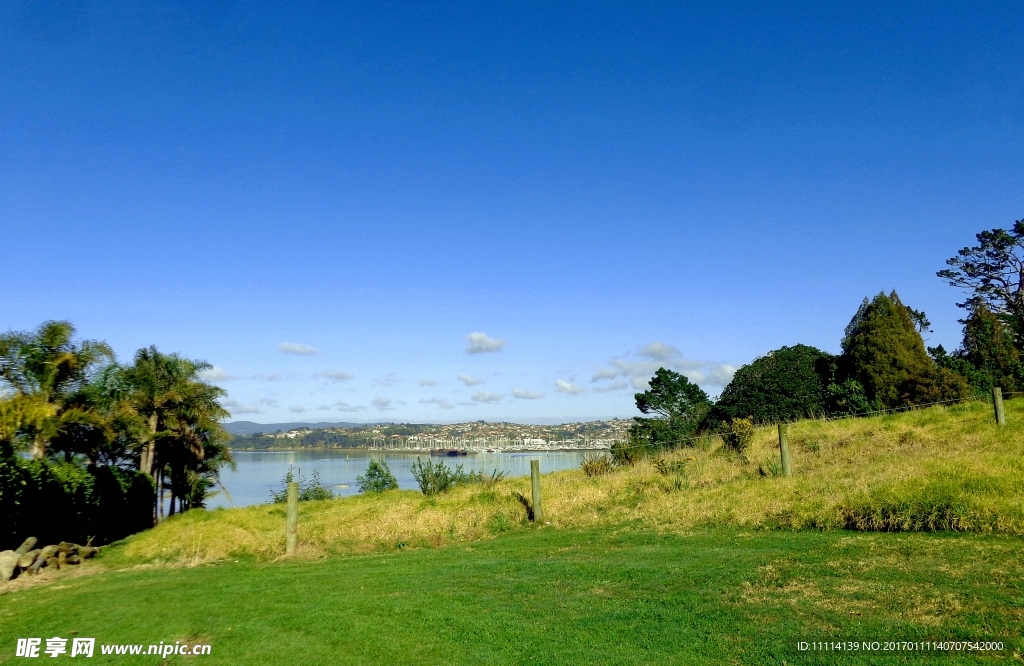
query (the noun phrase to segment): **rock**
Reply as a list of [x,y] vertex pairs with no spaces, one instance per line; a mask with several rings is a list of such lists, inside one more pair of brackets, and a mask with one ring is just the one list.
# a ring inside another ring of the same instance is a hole
[[10,550],[0,551],[0,581],[8,581],[12,576],[17,566],[19,555],[14,551]]

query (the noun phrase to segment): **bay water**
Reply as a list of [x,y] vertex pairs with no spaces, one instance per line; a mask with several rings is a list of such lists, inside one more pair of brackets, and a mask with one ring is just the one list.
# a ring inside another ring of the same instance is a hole
[[417,457],[443,462],[450,467],[461,464],[465,472],[476,471],[489,475],[495,470],[506,473],[506,477],[529,476],[531,460],[539,460],[542,473],[578,468],[586,451],[493,452],[454,457],[431,456],[427,453],[330,449],[303,449],[274,451],[232,451],[238,468],[233,471],[226,468],[221,470],[221,480],[228,492],[220,492],[207,502],[208,507],[239,507],[270,502],[271,492],[283,489],[283,479],[291,465],[297,478],[301,475],[308,481],[316,470],[323,485],[340,497],[359,493],[356,477],[364,474],[371,458],[385,461],[402,489],[419,490],[410,470]]

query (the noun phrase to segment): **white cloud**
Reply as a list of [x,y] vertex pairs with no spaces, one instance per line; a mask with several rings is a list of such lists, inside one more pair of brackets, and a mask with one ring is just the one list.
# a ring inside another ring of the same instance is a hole
[[596,387],[593,390],[601,393],[624,389],[629,385],[623,381],[615,381],[613,383]]
[[299,406],[293,406],[289,407],[289,412],[302,413],[306,411],[307,411],[305,407]]
[[484,383],[484,380],[475,378],[461,373],[456,376],[466,386],[473,386],[478,385]]
[[259,407],[254,405],[245,405],[237,401],[228,399],[221,401],[221,405],[227,409],[233,417],[242,414],[259,414],[263,413]]
[[613,359],[609,363],[621,378],[627,381],[637,390],[648,390],[649,380],[660,367],[679,372],[695,383],[716,387],[727,385],[737,368],[728,364],[684,358],[680,350],[664,343],[656,341],[637,349],[636,354]]
[[656,361],[665,362],[669,362],[682,357],[680,350],[676,348],[658,341],[655,341],[641,348],[638,352],[638,354]]
[[366,406],[359,406],[351,405],[344,401],[340,401],[335,404],[337,411],[344,412],[358,412],[364,410]]
[[500,351],[506,344],[506,340],[490,337],[484,333],[480,332],[473,332],[466,336],[467,343],[466,353],[472,354],[485,353],[492,353]]
[[580,394],[586,391],[584,388],[563,380],[556,380],[555,385],[555,390],[562,393],[571,394]]
[[285,377],[279,373],[274,373],[264,374],[256,374],[251,376],[251,378],[256,380],[263,381],[279,381]]
[[381,385],[382,386],[389,387],[401,382],[402,380],[393,373],[389,373],[385,376],[374,380],[375,384]]
[[236,379],[236,377],[228,373],[221,367],[215,365],[210,368],[199,373],[201,378],[204,380],[213,382],[230,380],[232,379]]
[[618,376],[618,370],[611,368],[599,368],[597,372],[592,376],[591,382],[597,382],[602,380],[613,379]]
[[711,367],[708,376],[709,380],[709,384],[719,386],[725,386],[731,381],[737,369],[736,367],[728,364],[719,364]]
[[505,396],[501,394],[480,391],[473,394],[471,398],[474,402],[485,403],[496,403],[501,401]]
[[278,407],[278,400],[274,398],[270,397],[265,397],[258,400],[257,403],[263,405],[271,407]]
[[394,410],[395,408],[391,399],[384,397],[377,397],[370,402],[377,409],[383,411]]
[[283,342],[278,346],[278,350],[284,353],[306,356],[319,354],[319,350],[313,347],[304,344],[287,342]]
[[422,379],[418,381],[418,385],[422,387],[429,387],[436,386],[439,382],[433,379]]
[[338,370],[339,371],[326,371],[317,373],[313,376],[339,382],[347,381],[353,378],[353,375],[347,372]]
[[537,392],[525,391],[518,388],[513,388],[512,394],[514,398],[531,400],[536,399],[540,399],[544,397],[542,393]]
[[454,404],[447,400],[443,398],[437,397],[433,397],[429,399],[421,399],[419,402],[423,404],[434,404],[443,409],[450,409],[454,407]]

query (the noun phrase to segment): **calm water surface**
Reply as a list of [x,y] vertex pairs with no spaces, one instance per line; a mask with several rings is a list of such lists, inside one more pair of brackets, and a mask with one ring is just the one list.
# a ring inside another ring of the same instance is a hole
[[[222,492],[208,502],[209,507],[238,507],[268,502],[272,490],[280,490],[284,486],[282,480],[291,464],[308,480],[314,471],[318,472],[322,484],[341,496],[358,494],[356,477],[364,473],[371,458],[385,460],[402,489],[419,489],[411,473],[411,467],[418,455],[406,453],[333,450],[296,450],[291,451],[232,451],[238,467],[236,471],[222,470],[221,479],[230,494],[230,502]],[[508,477],[525,476],[530,475],[530,460],[540,460],[541,473],[545,473],[578,467],[585,453],[581,451],[559,451],[555,452],[482,453],[459,457],[433,457],[420,453],[419,457],[445,462],[450,467],[461,463],[465,471],[480,471],[489,474],[495,469],[505,472]]]

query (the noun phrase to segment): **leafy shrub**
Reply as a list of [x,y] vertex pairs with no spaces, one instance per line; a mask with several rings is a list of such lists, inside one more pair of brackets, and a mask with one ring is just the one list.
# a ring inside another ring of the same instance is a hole
[[456,473],[461,473],[461,464],[453,470],[445,465],[443,461],[434,462],[428,459],[425,464],[421,458],[417,458],[411,469],[412,474],[424,495],[428,496],[446,492],[456,484]]
[[949,369],[935,366],[930,366],[921,373],[908,379],[900,388],[900,397],[902,402],[907,405],[924,405],[938,403],[958,402],[969,397],[970,390],[966,380]]
[[413,476],[424,495],[430,496],[446,492],[457,485],[480,484],[490,487],[505,477],[505,473],[494,470],[490,476],[478,471],[465,472],[461,464],[456,465],[454,469],[450,468],[441,461],[435,463],[429,459],[424,463],[421,458],[417,458],[411,469]]
[[398,489],[398,482],[390,470],[386,462],[371,459],[365,474],[355,477],[361,493],[372,492],[381,492],[389,490]]
[[833,382],[828,385],[826,402],[828,414],[835,416],[849,416],[876,411],[877,406],[868,399],[863,386],[855,379],[848,378],[840,383]]
[[776,423],[820,416],[826,412],[826,389],[831,375],[832,355],[810,346],[800,344],[772,351],[739,369],[724,390],[710,413],[708,426],[712,428],[736,418],[749,418],[755,423]]
[[682,473],[685,471],[686,461],[668,461],[660,456],[653,459],[653,465],[660,474],[665,475],[677,475]]
[[152,527],[155,496],[153,484],[149,477],[137,471],[103,466],[87,469],[74,464],[39,460],[25,460],[12,455],[0,461],[0,550],[17,547],[27,536],[36,536],[41,543],[58,543],[62,541],[84,543],[90,539],[99,546]]
[[501,480],[507,476],[506,472],[495,469],[489,476],[480,471],[472,471],[468,473],[460,475],[457,473],[461,472],[461,464],[456,469],[456,485],[473,484],[480,484],[489,488],[494,486]]
[[[307,501],[333,499],[335,497],[334,493],[323,485],[320,480],[318,471],[314,470],[311,476],[311,480],[307,482],[305,477],[300,476],[297,481],[299,486],[298,501]],[[287,503],[287,485],[296,480],[293,466],[290,466],[282,481],[283,487],[280,491],[271,491],[271,503]]]
[[721,434],[725,445],[727,448],[737,453],[741,453],[745,451],[749,445],[753,437],[754,431],[754,426],[752,420],[748,418],[738,418],[732,420],[722,426]]
[[615,467],[615,463],[611,456],[607,454],[585,454],[581,462],[581,469],[587,477],[593,477],[607,474],[613,471]]

